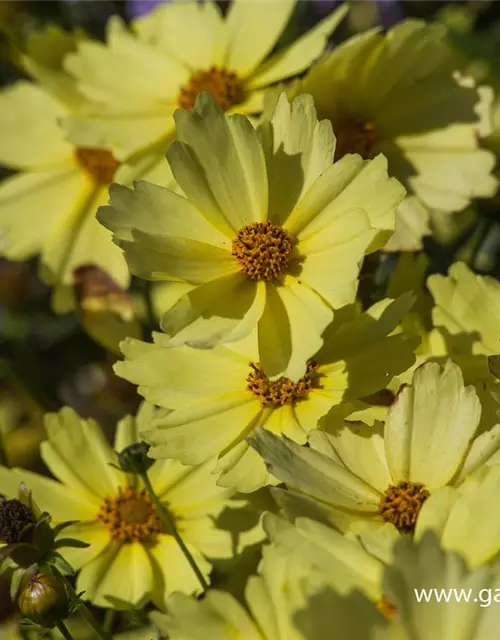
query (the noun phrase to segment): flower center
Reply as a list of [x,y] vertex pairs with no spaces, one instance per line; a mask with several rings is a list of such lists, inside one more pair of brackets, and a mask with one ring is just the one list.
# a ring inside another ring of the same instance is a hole
[[17,499],[10,500],[0,500],[0,541],[9,544],[18,542],[23,529],[29,525],[34,525],[36,521],[34,514],[29,508]]
[[417,483],[402,481],[396,485],[392,485],[386,490],[381,499],[380,504],[381,513],[385,521],[389,522],[395,525],[401,533],[406,534],[414,533],[413,532],[419,512],[424,502],[430,496],[429,492],[422,483]]
[[178,100],[180,106],[188,111],[192,111],[197,95],[202,92],[209,92],[221,108],[226,111],[235,105],[243,102],[243,87],[236,74],[225,69],[213,66],[207,71],[201,71],[192,76],[188,83],[182,87]]
[[119,495],[106,498],[96,518],[102,521],[110,531],[113,538],[126,542],[150,540],[161,532],[161,522],[158,514],[151,500],[144,490],[139,492],[130,488],[119,491]]
[[313,361],[308,361],[306,372],[298,382],[294,382],[284,376],[274,381],[270,381],[263,372],[259,363],[251,363],[252,370],[247,378],[247,389],[259,398],[262,407],[277,407],[292,403],[297,400],[306,398],[311,389],[319,387],[318,381],[320,376],[317,372],[318,364]]
[[275,279],[288,269],[293,247],[292,240],[284,229],[269,222],[260,222],[247,225],[238,231],[237,237],[232,242],[232,254],[237,260],[243,273],[250,279],[269,281]]
[[335,153],[335,161],[339,160],[347,154],[358,154],[365,159],[372,159],[376,154],[377,140],[375,126],[370,122],[364,121],[348,116],[341,116],[333,123],[333,128],[337,139]]
[[107,150],[83,147],[77,147],[75,151],[75,155],[78,163],[97,184],[108,184],[112,182],[115,173],[120,163],[114,157],[111,152]]

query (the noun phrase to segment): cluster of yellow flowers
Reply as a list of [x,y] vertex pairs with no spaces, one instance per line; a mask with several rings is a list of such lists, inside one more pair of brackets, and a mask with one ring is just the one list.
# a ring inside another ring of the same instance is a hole
[[[77,574],[75,592],[96,608],[143,610],[147,625],[122,638],[197,640],[497,640],[500,623],[500,569],[500,514],[493,505],[500,492],[499,382],[490,370],[487,357],[500,353],[500,283],[457,262],[447,275],[426,276],[425,257],[414,253],[431,232],[433,217],[463,210],[474,198],[495,195],[494,155],[479,144],[490,131],[491,90],[460,74],[443,26],[408,19],[387,31],[369,30],[324,53],[326,42],[348,11],[344,5],[288,46],[272,53],[294,9],[295,0],[233,0],[225,17],[215,2],[175,1],[127,25],[115,17],[108,22],[106,44],[53,27],[31,37],[20,62],[33,81],[21,80],[0,93],[0,162],[17,172],[0,183],[0,250],[12,261],[40,255],[40,277],[54,288],[53,309],[63,313],[75,308],[75,271],[93,265],[107,274],[119,291],[129,286],[130,274],[153,282],[161,330],[144,342],[131,330],[120,344],[122,358],[113,366],[117,375],[136,385],[144,400],[137,414],[118,422],[113,448],[94,421],[81,419],[70,407],[46,416],[47,440],[41,444],[42,458],[55,479],[19,468],[0,467],[0,535],[6,545],[7,571],[29,564],[49,570],[54,561],[22,563],[10,547],[26,543],[20,532],[34,526],[16,500],[20,486],[27,486],[37,507],[51,516],[64,560]],[[365,305],[358,294],[361,268],[377,252],[400,254],[383,298]],[[419,600],[422,589],[471,589],[471,602]],[[149,462],[133,453],[140,442],[148,443]],[[99,625],[85,637],[112,637]]]

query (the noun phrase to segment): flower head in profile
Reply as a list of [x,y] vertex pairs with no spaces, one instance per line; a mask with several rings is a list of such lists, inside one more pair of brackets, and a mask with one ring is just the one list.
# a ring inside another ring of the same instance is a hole
[[[337,138],[336,158],[355,152],[368,159],[381,152],[388,158],[390,175],[397,177],[414,197],[407,199],[398,213],[397,229],[402,226],[396,249],[418,249],[420,242],[419,234],[427,233],[428,208],[451,212],[463,209],[475,197],[491,197],[497,189],[497,181],[491,174],[495,162],[493,154],[479,147],[478,138],[490,131],[489,114],[492,98],[489,88],[476,88],[471,80],[457,76],[455,54],[445,40],[445,26],[407,19],[393,27],[385,34],[379,29],[374,29],[351,38],[333,50],[312,67],[305,77],[293,86],[292,95],[303,92],[312,94],[320,117],[330,119]],[[417,228],[421,232],[413,237]],[[412,237],[412,247],[407,236]]]
[[471,473],[489,461],[500,447],[500,425],[476,437],[481,411],[480,403],[473,386],[465,387],[460,368],[449,360],[443,368],[438,363],[427,363],[416,369],[412,385],[404,387],[389,410],[383,430],[361,424],[345,425],[331,434],[313,430],[309,437],[310,448],[302,447],[287,439],[280,439],[268,431],[258,430],[253,445],[263,457],[270,471],[289,486],[289,491],[275,489],[275,497],[293,515],[303,514],[327,520],[342,530],[348,530],[356,521],[365,520],[376,525],[385,522],[391,523],[403,534],[412,533],[423,505],[433,492],[445,486],[457,486]]
[[352,302],[356,293],[360,263],[369,245],[391,226],[396,206],[404,196],[400,183],[387,177],[383,155],[365,162],[358,156],[347,156],[338,163],[331,164],[335,140],[329,123],[317,121],[311,97],[299,96],[291,106],[282,94],[273,118],[257,132],[244,115],[226,115],[207,93],[200,96],[192,113],[181,109],[176,114],[178,140],[169,147],[167,155],[174,176],[186,196],[140,181],[133,190],[113,184],[110,205],[100,210],[99,219],[111,230],[124,251],[132,272],[140,277],[186,285],[188,291],[162,316],[161,327],[171,339],[169,346],[185,344],[204,348],[241,339],[257,328],[259,357],[263,371],[270,378],[285,375],[296,382],[303,374],[306,361],[322,346],[321,334],[333,318],[333,310]]
[[206,351],[186,346],[170,348],[163,334],[154,334],[154,345],[130,338],[121,345],[126,360],[115,364],[116,373],[139,386],[139,392],[150,401],[173,411],[154,422],[154,429],[144,435],[153,446],[149,454],[155,458],[175,458],[186,464],[199,464],[209,459],[217,459],[215,470],[219,475],[217,482],[223,486],[235,486],[239,491],[250,492],[272,481],[261,459],[244,439],[259,425],[277,434],[284,434],[298,443],[305,443],[307,434],[332,407],[351,402],[385,388],[391,378],[411,366],[416,341],[403,335],[391,335],[412,304],[411,294],[394,301],[384,300],[360,315],[351,307],[341,309],[325,333],[323,346],[303,368],[298,382],[286,377],[270,380],[265,374],[259,361],[255,332],[250,338],[232,346],[218,346]]
[[[117,458],[97,424],[82,419],[67,407],[56,414],[48,414],[46,422],[48,440],[42,444],[42,457],[58,481],[25,470],[0,467],[0,483],[5,492],[14,493],[21,478],[28,483],[39,506],[51,513],[54,523],[71,520],[78,522],[65,528],[62,535],[87,543],[86,547],[64,548],[64,558],[74,569],[79,570],[76,589],[86,593],[82,596],[99,606],[110,607],[116,602],[141,605],[150,600],[163,609],[167,596],[174,590],[192,594],[200,587],[196,576],[171,533],[164,530],[158,513],[138,476],[125,473],[115,467]],[[174,461],[154,462],[147,473],[157,495],[174,520],[178,530],[201,571],[207,577],[211,570],[210,558],[229,558],[234,552],[234,534],[216,526],[217,517],[226,509],[243,507],[245,502],[231,500],[232,492],[217,487],[211,476],[209,465],[187,468]],[[128,416],[118,424],[114,447],[119,451],[138,440],[138,425],[144,426],[151,420],[153,409],[144,404],[136,419]]]
[[288,46],[269,56],[284,31],[296,4],[296,0],[268,0],[264,2],[232,1],[226,16],[222,15],[217,3],[180,0],[168,3],[133,21],[131,32],[117,16],[108,22],[107,44],[88,41],[81,42],[76,52],[66,56],[65,69],[76,81],[80,91],[93,103],[94,107],[72,117],[70,124],[71,135],[80,145],[91,146],[107,144],[119,159],[156,144],[163,145],[175,135],[173,113],[179,106],[192,111],[198,94],[208,91],[223,110],[233,113],[255,114],[261,112],[266,88],[279,81],[302,72],[321,54],[328,38],[348,11],[346,6],[342,6]]

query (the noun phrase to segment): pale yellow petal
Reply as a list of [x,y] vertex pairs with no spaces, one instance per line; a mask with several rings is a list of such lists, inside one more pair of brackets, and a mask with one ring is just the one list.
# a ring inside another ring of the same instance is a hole
[[192,70],[207,69],[213,65],[220,66],[224,63],[223,57],[225,40],[224,23],[218,4],[211,2],[200,3],[189,2],[179,2],[165,3],[154,10],[134,20],[133,27],[140,39],[155,48],[180,61]]
[[213,466],[213,459],[193,467],[184,468],[185,473],[180,479],[163,493],[165,500],[171,505],[177,516],[181,518],[187,536],[189,536],[190,522],[202,517],[208,517],[209,514],[216,515],[224,508],[233,492],[217,486],[215,477],[212,472]]
[[110,466],[116,463],[116,457],[99,426],[92,420],[85,420],[81,418],[71,409],[66,407],[58,413],[46,414],[46,428],[49,439],[41,445],[42,456],[46,464],[55,476],[62,482],[89,497],[88,499],[99,500],[111,493],[116,493],[120,487],[124,487],[126,483],[126,475]]
[[227,48],[225,56],[225,66],[237,72],[239,76],[246,77],[252,72],[274,47],[285,27],[294,8],[295,0],[266,0],[265,5],[261,2],[249,2],[245,0],[236,0],[231,3],[226,22],[227,42]]
[[246,380],[251,370],[249,360],[224,347],[218,347],[208,350],[201,350],[188,347],[179,347],[172,349],[156,344],[149,344],[133,339],[128,339],[121,344],[122,352],[125,356],[125,361],[115,363],[115,371],[122,377],[139,386],[139,392],[150,401],[163,407],[173,409],[188,406],[192,401],[208,397],[243,391],[246,387]]
[[[73,210],[66,220],[62,221],[55,233],[49,238],[43,249],[41,269],[40,274],[43,280],[49,284],[71,291],[73,284],[73,275],[76,268],[91,263],[99,267],[119,285],[126,288],[131,278],[125,261],[119,247],[113,244],[111,233],[97,222],[96,215],[97,208],[108,199],[107,188],[99,187],[91,194],[87,201],[76,201]],[[56,311],[63,313],[70,310],[70,304],[59,303],[55,302]]]
[[[59,169],[19,174],[6,179],[0,185],[0,245],[3,255],[15,260],[25,260],[42,251],[61,227],[70,221],[78,204],[89,194],[88,182],[82,172],[69,164]],[[43,226],[39,224],[40,209],[44,212]]]
[[128,264],[131,272],[141,278],[156,281],[171,280],[185,282],[195,285],[203,284],[222,277],[234,274],[238,271],[238,264],[230,251],[203,242],[169,235],[162,235],[145,233],[138,230],[133,230],[133,241],[121,240],[120,245],[126,255]]
[[368,217],[362,209],[352,211],[347,215],[335,219],[328,225],[313,232],[297,245],[297,251],[304,256],[297,271],[297,278],[319,293],[329,304],[334,310],[354,301],[358,286],[358,279],[362,261],[369,244],[373,236]]
[[430,491],[447,484],[452,480],[463,464],[479,422],[481,409],[478,397],[473,387],[465,387],[460,368],[449,360],[443,369],[438,363],[426,363],[415,371],[412,385],[404,388],[399,394],[388,412],[385,429],[385,446],[388,465],[394,482],[406,480],[424,483]]
[[347,468],[315,450],[299,445],[285,438],[278,438],[265,429],[259,429],[252,444],[263,457],[270,471],[283,482],[308,496],[334,507],[339,507],[369,513],[377,513],[380,499],[380,494],[372,487],[349,471]]
[[193,112],[178,110],[175,115],[177,135],[178,140],[168,148],[167,157],[174,175],[179,185],[188,198],[215,227],[232,238],[241,227],[251,223],[265,220],[267,211],[268,187],[264,154],[256,132],[246,117],[240,115],[226,116],[208,94],[204,93],[198,96]]
[[[64,557],[76,571],[99,555],[111,541],[111,536],[109,531],[101,521],[94,521],[92,522],[79,522],[63,529],[58,538],[70,538],[80,540],[90,545],[86,548],[70,547],[65,547],[62,551]],[[67,514],[65,520],[69,521],[73,519]]]
[[90,521],[94,520],[100,506],[100,499],[84,491],[80,491],[51,479],[20,468],[9,469],[0,466],[0,480],[3,492],[9,498],[17,497],[20,483],[24,482],[29,490],[33,492],[33,498],[39,508],[50,513],[56,522],[62,522],[72,520]]
[[177,346],[185,344],[199,348],[210,348],[220,343],[237,341],[244,338],[254,329],[264,310],[266,291],[264,283],[250,280],[239,274],[235,274],[214,280],[198,287],[185,295],[170,309],[162,316],[161,329],[172,338],[169,346]]
[[112,151],[116,158],[120,160],[127,160],[130,155],[139,153],[152,145],[157,145],[163,148],[167,147],[167,141],[172,138],[175,133],[175,126],[173,116],[174,106],[157,105],[152,104],[140,109],[132,109],[126,113],[122,113],[118,107],[105,109],[101,108],[95,110],[72,114],[64,120],[63,125],[68,137],[74,144],[84,147],[103,147]]
[[113,543],[91,562],[85,565],[78,576],[77,585],[77,590],[85,590],[84,599],[89,599],[95,604],[102,607],[108,607],[113,606],[113,598],[133,606],[140,606],[150,599],[153,589],[153,567],[148,553],[142,543],[135,542],[122,544]]
[[231,245],[230,240],[211,225],[197,210],[189,200],[168,189],[141,180],[134,183],[133,189],[117,184],[112,184],[109,190],[110,200],[109,206],[104,206],[99,209],[98,218],[101,223],[113,232],[115,236],[121,240],[132,240],[134,231],[139,231],[149,235],[172,236],[205,242],[221,249],[230,249]]
[[164,616],[161,621],[154,615],[153,620],[158,620],[158,625],[162,631],[166,631],[172,640],[205,640],[209,638],[220,640],[232,640],[243,638],[247,640],[262,640],[262,635],[257,629],[246,611],[231,594],[211,589],[202,600],[196,600],[178,592],[171,595],[167,600],[168,616]]
[[321,55],[329,37],[347,13],[348,7],[344,5],[319,22],[316,26],[283,50],[279,52],[263,63],[261,67],[257,68],[247,82],[249,87],[253,89],[266,86],[278,81],[298,74],[308,68],[313,61]]
[[157,51],[129,33],[119,18],[115,16],[109,20],[107,27],[107,36],[108,44],[102,44],[94,40],[84,41],[80,43],[76,52],[68,54],[64,62],[65,69],[79,81],[79,89],[91,100],[111,104],[117,111],[121,109],[125,114],[133,112],[134,108],[146,105],[166,105],[176,99],[181,86],[190,78],[187,70],[175,59]]
[[[225,452],[219,459],[213,471],[214,473],[220,474],[217,479],[217,484],[222,487],[230,487],[242,493],[251,493],[265,486],[280,482],[267,470],[262,457],[243,440]],[[263,422],[257,422],[256,425],[261,425]],[[248,432],[250,436],[253,430]]]
[[257,420],[260,414],[260,405],[247,391],[238,393],[227,394],[192,403],[189,408],[177,409],[157,423],[157,427],[147,435],[149,441],[154,445],[149,452],[151,456],[157,458],[171,457],[178,459],[185,464],[198,464],[218,454],[236,440],[244,436]]
[[492,197],[498,189],[498,181],[492,174],[495,163],[495,157],[491,152],[477,147],[477,132],[469,125],[453,124],[446,129],[398,139],[398,144],[404,151],[405,156],[415,169],[416,175],[409,177],[409,183],[413,191],[428,207],[449,212],[463,210],[474,197]]
[[[201,589],[198,579],[175,539],[169,535],[161,535],[149,552],[153,560],[154,584],[153,601],[159,607],[164,609],[166,600],[170,594],[177,591],[189,594],[198,593]],[[188,544],[188,548],[196,563],[207,580],[211,566],[197,550]]]
[[413,196],[404,199],[396,211],[395,231],[384,247],[384,251],[420,251],[423,247],[423,238],[432,234],[430,223],[430,211],[417,197]]
[[498,330],[498,320],[500,316],[500,283],[494,278],[473,273],[465,263],[457,262],[451,266],[447,277],[438,274],[430,276],[428,280],[428,286],[436,304],[433,310],[433,319],[436,326],[443,327],[454,336],[458,334],[470,334],[477,336],[479,344],[475,345],[476,353],[496,354],[500,352],[500,340]]
[[286,276],[281,286],[277,287],[273,284],[267,284],[266,305],[258,325],[259,355],[262,368],[269,378],[285,376],[295,381],[304,375],[307,361],[322,345],[321,334],[332,319],[333,313],[317,293],[307,285],[290,276]]
[[276,224],[283,225],[288,216],[316,179],[331,165],[335,146],[335,139],[329,121],[319,123],[311,96],[301,94],[290,104],[284,93],[282,93],[271,119],[260,124],[259,131],[265,155],[269,185],[268,220]]
[[37,86],[24,81],[20,81],[0,92],[0,129],[2,133],[0,141],[0,163],[16,169],[54,169],[72,157],[73,146],[65,140],[58,121],[66,114],[65,109],[47,93]]
[[348,470],[382,494],[392,482],[385,458],[384,445],[382,429],[365,425],[361,422],[356,423],[345,423],[343,428],[336,429],[332,434],[314,430],[309,435],[310,446],[321,451],[327,455],[331,453],[335,458],[339,459]]

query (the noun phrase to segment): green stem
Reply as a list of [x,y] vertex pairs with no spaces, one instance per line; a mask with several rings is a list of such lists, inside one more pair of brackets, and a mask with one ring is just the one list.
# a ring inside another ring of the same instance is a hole
[[152,332],[157,326],[157,322],[152,297],[152,283],[149,281],[144,281],[143,283],[144,301],[146,309],[146,313],[147,321],[149,326],[148,329]]
[[[94,617],[84,602],[79,598],[80,607],[79,605],[79,611],[85,620],[93,629],[101,640],[111,640],[111,634],[105,631]],[[72,585],[65,575],[60,572],[54,567],[52,565],[51,570],[55,572],[64,582],[71,599],[76,599],[77,595]]]
[[57,627],[63,637],[67,640],[74,640],[73,637],[67,627],[63,621],[62,621],[58,623]]
[[116,612],[112,609],[108,609],[105,614],[103,625],[104,630],[107,632],[111,632],[114,619],[115,615]]
[[182,551],[193,570],[199,581],[203,590],[206,591],[209,586],[202,573],[180,535],[170,515],[158,498],[153,488],[146,472],[141,472],[140,475],[144,483],[146,490],[154,504],[157,510],[161,520],[168,532],[172,534]]

